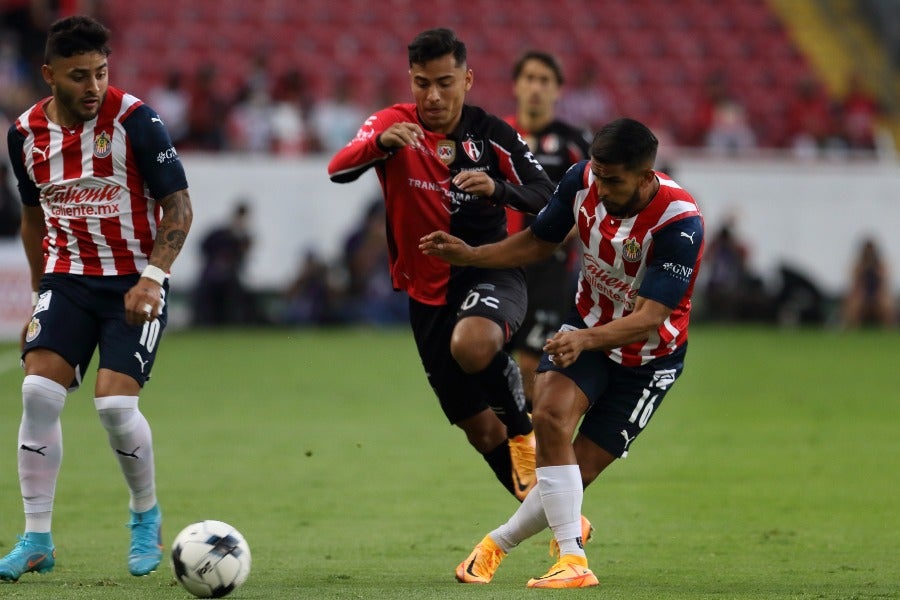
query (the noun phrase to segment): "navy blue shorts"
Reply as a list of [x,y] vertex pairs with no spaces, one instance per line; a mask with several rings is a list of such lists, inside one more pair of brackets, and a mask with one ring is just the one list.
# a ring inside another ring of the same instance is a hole
[[[95,350],[99,348],[99,367],[132,376],[142,387],[149,378],[159,345],[160,338],[167,322],[167,306],[164,305],[158,319],[141,325],[130,325],[125,321],[124,295],[140,278],[139,274],[120,276],[87,276],[56,274],[45,274],[41,280],[40,295],[27,331],[23,355],[35,348],[49,349],[63,357],[75,370],[75,379],[69,389],[75,389],[80,385]],[[168,289],[168,280],[162,290],[164,300]]]
[[575,290],[570,281],[570,276],[567,268],[564,251],[557,249],[557,254],[562,253],[562,257],[555,255],[545,260],[525,267],[528,299],[528,308],[521,327],[512,338],[511,348],[526,351],[539,356],[547,339],[553,336],[559,328],[571,305]]
[[[603,351],[586,351],[581,353],[575,363],[563,369],[551,363],[546,352],[542,356],[537,372],[556,371],[572,379],[589,400],[589,407],[578,430],[589,439],[615,456],[624,458],[634,440],[646,426],[661,404],[666,394],[682,372],[687,348],[686,343],[673,354],[659,358],[641,366],[625,367],[610,359]],[[576,313],[565,320],[563,327],[583,329],[586,325]]]
[[506,343],[520,326],[527,307],[527,298],[524,275],[521,269],[485,270],[472,268],[461,278],[452,282],[447,304],[439,306],[426,305],[410,299],[410,321],[421,360],[429,381],[449,422],[454,424],[475,415],[489,407],[485,392],[473,377],[463,371],[450,352],[450,343],[453,330],[460,319],[471,316],[481,316],[495,322],[503,329]]

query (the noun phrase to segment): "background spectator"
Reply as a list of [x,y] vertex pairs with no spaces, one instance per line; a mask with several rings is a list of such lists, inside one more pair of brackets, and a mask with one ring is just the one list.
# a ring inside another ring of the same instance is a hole
[[403,323],[408,320],[408,303],[405,295],[397,292],[393,289],[389,272],[389,260],[387,246],[385,211],[383,201],[379,195],[368,206],[359,224],[351,231],[344,244],[344,263],[348,276],[346,297],[348,318],[356,322],[379,325]]
[[252,238],[249,232],[250,205],[244,200],[240,200],[235,207],[229,222],[209,232],[201,243],[203,266],[194,294],[193,321],[195,325],[210,326],[253,323],[259,320],[254,299],[242,280],[242,273],[247,255],[252,245]]
[[896,308],[889,281],[889,269],[875,240],[867,237],[861,243],[852,266],[846,294],[843,301],[842,313],[843,325],[851,328],[863,325],[892,326],[896,318]]
[[319,150],[326,153],[331,154],[344,147],[355,135],[359,126],[369,114],[366,108],[354,101],[351,94],[351,88],[346,75],[340,74],[335,77],[333,91],[329,96],[318,101],[313,108],[311,118],[312,129],[320,145]]
[[703,292],[704,309],[703,313],[709,320],[726,321],[749,321],[769,318],[771,311],[771,304],[761,278],[750,270],[748,263],[748,250],[745,244],[736,237],[735,230],[735,222],[733,217],[727,219],[711,239],[705,249],[701,273],[704,283]]
[[6,159],[0,162],[0,238],[14,237],[18,234],[21,223],[21,201],[10,180],[10,169]]
[[594,133],[603,125],[616,116],[616,108],[608,89],[602,83],[602,78],[596,71],[592,61],[588,60],[578,73],[577,77],[557,103],[557,114],[560,119]]
[[186,138],[189,128],[189,114],[191,98],[183,86],[181,70],[172,69],[167,75],[163,84],[153,87],[147,95],[147,102],[160,116],[166,125],[173,142],[177,146]]

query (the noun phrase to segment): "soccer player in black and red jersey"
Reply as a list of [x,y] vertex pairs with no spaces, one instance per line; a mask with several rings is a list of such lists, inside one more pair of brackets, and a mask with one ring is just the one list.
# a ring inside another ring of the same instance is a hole
[[385,200],[391,277],[394,287],[409,294],[411,326],[425,372],[448,420],[463,430],[472,446],[481,453],[503,485],[521,501],[534,485],[534,435],[525,404],[520,368],[504,348],[523,321],[527,302],[524,272],[519,268],[496,270],[454,267],[418,251],[419,238],[436,229],[450,232],[475,245],[501,240],[507,236],[506,206],[534,214],[544,207],[554,186],[523,140],[509,124],[477,107],[464,103],[475,76],[467,64],[466,47],[450,29],[441,28],[421,32],[408,47],[410,83],[415,102],[386,107],[369,117],[349,144],[333,156],[328,168],[331,181],[342,183],[355,180],[370,167],[376,170]]
[[[589,157],[591,134],[557,118],[555,108],[564,81],[562,69],[557,59],[551,54],[530,49],[518,59],[513,68],[514,93],[517,103],[516,113],[505,119],[518,131],[553,182],[558,183],[571,165]],[[533,397],[534,373],[538,366],[546,340],[557,331],[569,307],[569,296],[558,291],[570,288],[570,266],[574,261],[572,244],[560,246],[548,259],[525,266],[528,295],[528,307],[523,324],[512,338],[511,348],[523,374],[523,386],[529,408]],[[526,228],[534,221],[534,216],[520,211],[508,210],[508,231],[511,235]]]
[[93,402],[128,486],[131,538],[127,567],[133,575],[144,576],[157,568],[163,555],[160,540],[161,514],[156,495],[153,445],[150,426],[138,407],[139,393],[150,375],[166,322],[167,273],[180,252],[191,225],[192,211],[184,170],[162,119],[138,98],[109,85],[109,30],[91,17],[73,16],[51,24],[41,73],[53,94],[27,109],[8,130],[9,154],[23,203],[22,238],[31,273],[34,309],[23,340],[24,381],[22,387],[23,414],[18,433],[18,472],[25,513],[25,532],[18,543],[0,562],[0,580],[17,580],[24,572],[49,572],[55,565],[55,549],[51,535],[52,512],[63,447],[60,417],[69,390],[78,387],[96,349],[100,350]]

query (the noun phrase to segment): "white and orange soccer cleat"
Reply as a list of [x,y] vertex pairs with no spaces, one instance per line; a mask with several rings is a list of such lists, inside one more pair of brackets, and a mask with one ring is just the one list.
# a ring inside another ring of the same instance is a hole
[[542,576],[530,579],[526,585],[531,588],[557,589],[590,587],[599,585],[599,580],[587,566],[587,558],[574,555],[564,555]]

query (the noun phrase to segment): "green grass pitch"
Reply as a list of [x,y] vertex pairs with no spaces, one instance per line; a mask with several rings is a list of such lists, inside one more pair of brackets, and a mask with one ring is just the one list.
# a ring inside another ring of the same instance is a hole
[[[190,596],[173,582],[167,549],[176,533],[190,522],[207,518],[227,521],[243,532],[253,552],[253,567],[248,582],[230,597],[244,599],[306,598],[413,599],[454,598],[515,599],[547,593],[523,588],[526,580],[548,569],[548,531],[525,542],[506,559],[490,586],[457,585],[452,571],[484,534],[506,519],[516,506],[458,430],[447,425],[424,377],[408,330],[349,330],[327,331],[272,330],[173,333],[164,338],[153,378],[140,402],[153,427],[167,555],[161,570],[143,579],[127,575],[127,493],[92,403],[93,376],[69,398],[63,416],[65,450],[54,518],[57,568],[47,575],[27,574],[16,584],[0,585],[0,598],[178,599]],[[626,460],[614,465],[585,493],[584,511],[596,526],[595,539],[585,549],[602,586],[589,590],[556,593],[607,599],[900,599],[900,394],[896,389],[900,335],[889,333],[695,327],[684,374]],[[15,444],[21,409],[21,375],[12,343],[0,348],[0,553],[8,553],[22,527]]]

